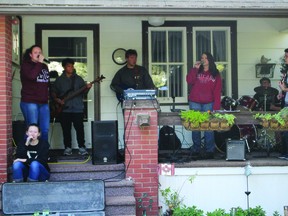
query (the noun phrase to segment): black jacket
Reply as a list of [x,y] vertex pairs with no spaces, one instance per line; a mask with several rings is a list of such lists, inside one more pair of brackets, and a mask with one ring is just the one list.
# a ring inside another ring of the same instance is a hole
[[151,77],[147,70],[142,66],[136,65],[133,69],[129,68],[126,65],[120,69],[115,75],[111,83],[110,88],[118,94],[123,94],[123,91],[130,88],[137,89],[154,89],[155,87],[154,85]]
[[49,144],[47,141],[40,139],[37,145],[33,146],[29,145],[27,146],[26,147],[25,142],[21,142],[17,147],[16,156],[16,158],[25,159],[27,159],[26,164],[29,165],[34,161],[38,161],[39,162],[49,171],[50,171],[50,169],[48,165],[49,151]]

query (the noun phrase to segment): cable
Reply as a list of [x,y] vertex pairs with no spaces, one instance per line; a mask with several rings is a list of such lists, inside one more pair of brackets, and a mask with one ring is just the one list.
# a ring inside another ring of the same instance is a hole
[[50,147],[51,145],[52,142],[51,142],[54,130],[54,128],[56,117],[53,118],[52,128],[50,136]]
[[87,159],[85,161],[75,162],[67,162],[69,161],[61,162],[48,162],[48,164],[84,164],[91,160],[91,156],[89,155]]

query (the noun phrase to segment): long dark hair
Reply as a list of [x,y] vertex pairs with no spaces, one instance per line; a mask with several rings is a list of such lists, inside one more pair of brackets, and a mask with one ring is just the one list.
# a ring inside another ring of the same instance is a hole
[[23,62],[25,62],[26,60],[26,62],[31,60],[30,53],[31,55],[32,51],[35,47],[40,47],[38,48],[43,49],[38,45],[34,45],[30,47],[31,48],[26,49],[23,55]]
[[[209,70],[214,78],[220,74],[219,71],[216,66],[214,58],[211,53],[207,52],[203,52],[203,54],[201,56],[204,54],[207,56],[207,59],[209,63]],[[199,68],[198,73],[202,73],[204,72],[204,68],[202,64],[201,64]]]

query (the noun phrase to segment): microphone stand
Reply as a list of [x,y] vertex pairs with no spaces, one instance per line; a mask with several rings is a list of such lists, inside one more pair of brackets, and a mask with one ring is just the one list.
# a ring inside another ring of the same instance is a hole
[[[173,132],[174,130],[173,134],[169,134],[172,135],[173,143],[173,152],[171,157],[171,161],[173,162],[177,161],[177,157],[175,156],[176,154],[176,148],[175,150],[176,146],[175,144],[176,138],[175,124],[173,124]],[[175,95],[170,96],[172,97],[172,112],[175,112]]]
[[[267,149],[266,148],[267,153],[267,157],[271,156],[270,155],[270,143],[267,142],[267,135],[268,137],[267,132],[267,131],[264,127],[263,131],[264,139],[264,145]],[[266,114],[267,108],[267,94],[264,94],[264,111]]]

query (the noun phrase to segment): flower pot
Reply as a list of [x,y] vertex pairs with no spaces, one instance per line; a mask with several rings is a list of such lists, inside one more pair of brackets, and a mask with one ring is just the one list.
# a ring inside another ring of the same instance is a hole
[[215,120],[211,120],[210,123],[210,129],[213,130],[219,130],[220,124],[220,122],[218,120],[214,119]]
[[273,120],[271,120],[270,123],[270,128],[273,130],[277,130],[278,129],[279,130],[280,129],[280,125],[277,121]]
[[182,124],[186,130],[189,130],[190,126],[190,122],[188,121],[182,120]]
[[270,124],[268,120],[262,119],[261,121],[261,125],[265,128],[269,128]]
[[196,124],[192,122],[190,122],[190,128],[189,126],[190,130],[200,130],[200,125],[198,124]]
[[209,121],[205,121],[205,122],[200,123],[200,129],[203,130],[209,130],[209,124],[210,126]]
[[227,121],[221,121],[220,124],[220,128],[218,129],[223,130],[229,130],[231,128]]

